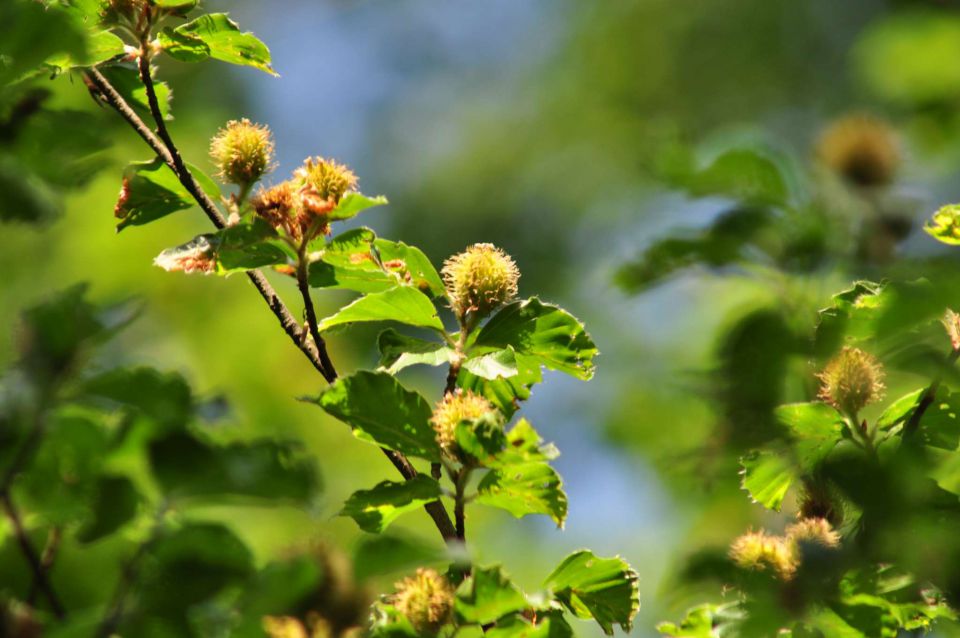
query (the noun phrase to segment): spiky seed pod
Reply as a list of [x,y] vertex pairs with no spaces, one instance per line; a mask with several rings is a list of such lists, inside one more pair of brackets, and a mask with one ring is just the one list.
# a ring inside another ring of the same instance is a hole
[[437,440],[442,449],[452,457],[456,457],[456,441],[455,434],[457,425],[462,421],[468,421],[482,418],[487,415],[492,414],[496,409],[487,399],[468,390],[464,391],[459,389],[446,395],[436,406],[431,419],[431,423],[436,433]]
[[389,601],[407,618],[418,633],[427,634],[436,634],[443,625],[451,619],[454,602],[454,589],[444,576],[432,569],[419,568],[414,576],[407,578],[396,583],[396,592]]
[[275,228],[289,231],[294,227],[291,222],[295,216],[295,210],[297,203],[295,188],[292,182],[286,181],[266,189],[262,189],[252,198],[251,203],[256,214],[272,225]]
[[896,133],[890,125],[875,116],[860,113],[848,115],[835,121],[824,130],[817,143],[817,155],[827,167],[848,181],[859,186],[882,186],[892,181],[901,161],[901,153]]
[[798,565],[790,544],[782,537],[771,535],[761,530],[757,532],[750,531],[739,537],[732,543],[729,554],[732,560],[741,568],[762,571],[770,569],[781,579],[788,580],[792,578],[796,571]]
[[299,182],[303,196],[313,205],[318,207],[329,206],[326,212],[336,206],[346,193],[356,188],[358,180],[355,174],[345,165],[320,157],[306,158],[304,164],[295,172],[295,177]]
[[951,309],[947,309],[943,318],[942,321],[951,343],[953,350],[960,350],[960,315]]
[[107,0],[101,3],[101,16],[105,23],[114,23],[124,19],[134,24],[147,8],[147,4],[146,0]]
[[211,139],[210,154],[218,169],[218,173],[226,182],[241,185],[250,185],[259,180],[271,167],[273,159],[274,149],[271,132],[268,127],[255,124],[245,118],[240,120],[231,120]]
[[834,527],[841,525],[844,519],[844,513],[842,500],[829,485],[819,481],[804,481],[798,500],[798,519],[815,518],[824,518]]
[[447,291],[454,311],[461,319],[469,313],[482,317],[512,300],[517,295],[520,273],[514,261],[503,251],[489,243],[479,243],[468,247],[465,251],[451,257],[444,263],[442,273]]
[[806,543],[817,544],[829,548],[840,547],[840,536],[825,518],[805,518],[794,524],[787,526],[785,533],[787,539],[795,545]]
[[883,378],[884,374],[882,367],[878,360],[869,353],[854,347],[844,347],[839,354],[830,361],[821,373],[817,375],[822,383],[818,397],[846,414],[855,415],[865,406],[882,398],[884,390]]

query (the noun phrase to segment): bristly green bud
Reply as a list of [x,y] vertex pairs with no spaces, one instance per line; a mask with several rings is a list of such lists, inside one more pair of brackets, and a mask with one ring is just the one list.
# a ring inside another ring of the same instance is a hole
[[389,601],[407,618],[418,633],[430,635],[435,634],[451,619],[454,603],[454,589],[444,576],[432,569],[421,568],[412,576],[396,583],[396,592]]
[[517,295],[520,273],[514,261],[503,251],[489,243],[478,243],[469,247],[463,252],[448,259],[443,266],[442,273],[447,291],[454,311],[461,320],[469,313],[481,318],[511,300]]
[[807,543],[817,544],[827,548],[837,548],[840,544],[840,536],[825,518],[805,518],[794,524],[787,526],[785,533],[787,540],[796,545]]
[[496,409],[487,399],[470,391],[458,389],[457,391],[446,395],[435,407],[431,420],[431,424],[436,433],[437,440],[442,449],[451,457],[456,458],[456,427],[462,421],[473,421],[494,413]]
[[817,375],[821,382],[819,398],[846,414],[855,415],[865,406],[882,398],[884,390],[883,378],[884,374],[882,367],[878,360],[870,354],[857,348],[844,347],[838,355],[829,362],[822,372]]
[[218,174],[227,182],[243,186],[247,186],[256,182],[270,169],[273,160],[274,146],[269,128],[261,125],[255,124],[244,118],[240,120],[231,120],[211,139],[210,154],[218,170]]
[[892,127],[877,117],[863,113],[848,115],[835,121],[823,131],[817,145],[817,153],[822,162],[830,169],[848,181],[859,186],[881,186],[891,182],[899,166],[901,157],[898,139]]
[[740,568],[761,571],[769,569],[773,571],[776,576],[784,580],[790,580],[794,575],[798,566],[795,554],[790,545],[783,537],[771,535],[761,530],[757,532],[748,532],[735,540],[730,549],[730,557]]
[[320,157],[306,159],[303,165],[295,172],[295,177],[299,182],[301,190],[304,195],[315,199],[314,205],[321,208],[327,205],[327,212],[336,206],[346,193],[356,188],[358,180],[355,174],[345,165]]

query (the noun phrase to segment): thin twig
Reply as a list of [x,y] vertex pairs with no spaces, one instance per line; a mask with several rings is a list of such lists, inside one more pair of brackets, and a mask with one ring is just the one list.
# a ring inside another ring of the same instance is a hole
[[455,514],[456,528],[456,536],[461,541],[465,541],[465,490],[470,472],[470,467],[464,467],[459,470],[455,477],[455,485],[456,489],[454,510]]
[[[118,112],[138,134],[174,172],[184,186],[217,228],[225,227],[226,221],[212,200],[197,184],[189,170],[184,166],[184,173],[178,173],[173,155],[126,102],[107,79],[94,68],[85,72],[91,88],[96,90],[104,101]],[[250,270],[247,275],[293,342],[324,377],[331,373],[336,379],[336,372],[322,341],[314,344],[315,348],[310,347],[308,340],[304,339],[300,325],[263,275],[258,270]],[[425,507],[444,539],[449,540],[456,537],[454,526],[443,504],[436,500]],[[380,448],[405,479],[409,480],[417,476],[417,471],[402,453]],[[329,373],[323,361],[330,362]]]
[[323,361],[324,370],[323,375],[328,383],[333,383],[338,376],[335,367],[327,355],[327,350],[325,342],[319,331],[316,313],[312,300],[308,279],[308,262],[306,254],[307,239],[305,237],[298,251],[298,261],[296,275],[298,288],[302,297],[309,332]]
[[39,554],[31,542],[18,512],[12,500],[11,493],[13,482],[32,456],[39,445],[45,429],[45,418],[44,407],[49,399],[49,393],[41,393],[42,396],[37,399],[37,411],[30,431],[12,460],[8,469],[0,483],[0,497],[6,514],[12,526],[17,541],[33,573],[33,586],[39,588],[48,600],[55,615],[60,619],[66,617],[66,612],[49,579]]
[[55,616],[62,621],[66,616],[65,609],[48,578],[43,568],[42,560],[33,546],[26,531],[21,518],[12,501],[9,491],[5,490],[0,493],[0,499],[7,516],[13,527],[14,535],[33,573],[35,582],[47,599]]
[[[943,376],[942,372],[935,377],[935,378],[924,392],[910,417],[903,428],[902,437],[904,441],[912,439],[916,434],[919,429],[920,423],[925,412],[933,402]],[[953,349],[947,359],[946,366],[952,366],[960,357],[960,349]]]
[[[61,529],[57,526],[52,526],[49,532],[46,545],[41,556],[41,567],[44,574],[48,574],[52,568],[62,537]],[[26,601],[29,605],[33,606],[41,590],[38,579],[34,578],[27,596]]]

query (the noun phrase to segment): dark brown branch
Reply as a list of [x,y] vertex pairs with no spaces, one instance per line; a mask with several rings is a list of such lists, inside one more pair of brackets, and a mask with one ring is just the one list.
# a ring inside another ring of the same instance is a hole
[[[902,436],[904,441],[912,439],[915,435],[919,428],[920,423],[925,412],[933,402],[942,379],[942,372],[932,381],[929,387],[925,390],[912,414],[904,426]],[[960,357],[960,350],[952,350],[946,361],[945,366],[953,366]]]
[[[218,229],[225,227],[226,221],[212,200],[200,189],[192,175],[184,165],[184,173],[178,173],[173,155],[148,127],[103,75],[93,68],[86,72],[86,77],[92,90],[96,91],[104,101],[118,112],[138,134],[176,174],[179,180]],[[253,270],[246,274],[272,311],[289,337],[326,380],[330,374],[335,380],[336,372],[322,341],[315,343],[316,348],[310,347],[299,324],[261,272]],[[455,539],[455,529],[444,506],[439,501],[428,504],[425,508],[445,540]],[[414,478],[418,473],[406,457],[400,453],[380,448],[405,479]],[[324,366],[325,361],[330,363],[329,369]]]
[[454,508],[456,525],[456,537],[461,541],[465,541],[465,490],[470,471],[467,467],[461,469],[455,476],[455,504]]
[[307,239],[304,239],[298,252],[298,262],[296,275],[298,288],[302,297],[308,328],[317,350],[321,357],[324,369],[323,375],[328,383],[333,383],[338,376],[335,368],[327,353],[326,344],[318,329],[318,321],[310,292],[308,277],[308,262],[306,254]]
[[12,501],[9,491],[5,489],[0,494],[0,500],[8,518],[12,525],[15,538],[33,573],[35,582],[49,602],[54,615],[61,620],[66,617],[65,609],[48,578],[41,559],[31,542],[17,510]]

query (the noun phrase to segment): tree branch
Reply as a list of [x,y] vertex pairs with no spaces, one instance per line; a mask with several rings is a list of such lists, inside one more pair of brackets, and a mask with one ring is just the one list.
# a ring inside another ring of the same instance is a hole
[[43,566],[43,562],[31,542],[12,500],[8,489],[4,489],[0,494],[0,499],[7,516],[13,527],[14,535],[34,575],[34,581],[48,600],[54,614],[60,621],[67,617],[65,609],[48,578]]
[[12,500],[11,491],[14,481],[35,451],[43,436],[45,416],[43,412],[49,396],[45,393],[41,393],[34,416],[31,429],[12,461],[0,484],[0,500],[13,529],[14,535],[33,573],[33,587],[38,588],[48,600],[54,613],[59,620],[65,618],[66,612],[48,577],[44,562],[31,542],[17,510]]
[[[201,188],[181,160],[182,172],[178,170],[174,155],[175,147],[171,141],[171,150],[157,137],[102,74],[95,67],[86,71],[85,76],[92,91],[96,91],[105,102],[119,113],[135,131],[171,169],[211,221],[219,229],[226,227],[226,221],[212,200]],[[323,341],[315,343],[316,348],[309,346],[309,341],[303,338],[303,332],[299,324],[261,272],[252,269],[247,275],[274,314],[289,337],[326,380],[337,378],[331,361],[329,370],[323,363],[330,360]],[[448,541],[456,537],[454,526],[443,504],[436,500],[424,507],[434,521],[443,538]],[[406,480],[416,477],[418,473],[407,458],[401,453],[381,448],[383,452]],[[151,80],[149,87],[145,84],[148,94],[154,93],[153,103],[157,101]],[[150,77],[148,64],[146,76]]]

